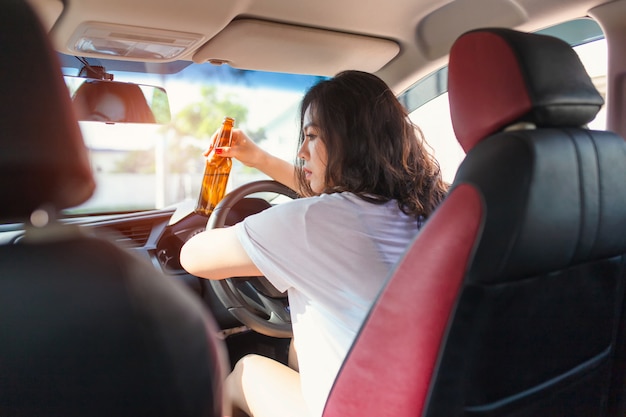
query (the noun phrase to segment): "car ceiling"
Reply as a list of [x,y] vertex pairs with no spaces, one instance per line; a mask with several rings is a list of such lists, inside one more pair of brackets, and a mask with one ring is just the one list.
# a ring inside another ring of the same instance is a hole
[[399,93],[424,76],[445,64],[447,52],[458,35],[473,28],[490,26],[509,27],[527,31],[534,31],[565,20],[586,16],[589,10],[606,1],[600,0],[324,0],[307,1],[261,0],[235,0],[223,1],[189,0],[29,0],[40,14],[58,51],[70,55],[77,54],[70,48],[78,30],[90,25],[109,24],[121,25],[120,30],[128,29],[135,36],[152,36],[156,33],[191,34],[195,37],[190,48],[175,59],[198,62],[225,61],[238,68],[323,75],[331,75],[343,69],[359,69],[376,73]]

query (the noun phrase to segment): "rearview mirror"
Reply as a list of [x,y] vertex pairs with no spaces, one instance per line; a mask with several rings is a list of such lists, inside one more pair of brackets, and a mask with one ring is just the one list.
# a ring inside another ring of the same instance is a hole
[[108,123],[142,123],[167,124],[171,119],[169,103],[166,91],[161,87],[96,79],[68,76],[64,76],[66,83],[70,92],[76,115],[79,121],[100,121]]

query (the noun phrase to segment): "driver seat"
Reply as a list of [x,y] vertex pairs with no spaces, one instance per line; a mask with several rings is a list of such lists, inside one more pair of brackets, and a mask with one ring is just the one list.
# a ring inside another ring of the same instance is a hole
[[613,370],[622,367],[626,347],[619,345],[626,272],[626,141],[612,132],[590,130],[586,127],[604,103],[572,48],[556,38],[504,29],[480,29],[458,37],[450,52],[448,88],[452,122],[458,139],[466,154],[446,199],[422,229],[378,297],[338,375],[325,407],[324,417],[507,416],[612,416],[624,388],[618,384],[624,378]]
[[84,416],[188,416],[221,417],[221,385],[225,368],[224,347],[216,338],[216,325],[197,298],[186,288],[161,274],[149,263],[124,251],[112,243],[85,235],[80,229],[54,220],[59,210],[80,204],[89,198],[95,187],[86,151],[56,56],[35,14],[24,0],[2,0],[0,17],[0,127],[0,193],[3,197],[0,212],[4,239],[13,230],[15,239],[0,245],[0,414],[13,417]]

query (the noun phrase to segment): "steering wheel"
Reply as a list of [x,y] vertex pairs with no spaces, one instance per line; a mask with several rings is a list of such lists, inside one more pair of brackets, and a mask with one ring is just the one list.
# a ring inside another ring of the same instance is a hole
[[[211,285],[222,304],[242,323],[249,328],[257,332],[268,336],[280,338],[292,338],[292,330],[287,293],[278,291],[263,275],[257,277],[238,277],[219,280],[210,280]],[[207,229],[223,228],[227,225],[227,217],[235,205],[251,194],[267,192],[283,195],[293,199],[298,197],[297,193],[281,183],[270,180],[264,180],[245,184],[227,194],[217,205],[210,216],[207,225]]]

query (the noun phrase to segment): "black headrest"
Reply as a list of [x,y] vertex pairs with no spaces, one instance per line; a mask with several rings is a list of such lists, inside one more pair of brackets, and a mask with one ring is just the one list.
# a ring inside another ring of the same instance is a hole
[[550,36],[520,32],[508,29],[489,28],[467,32],[457,39],[450,52],[448,83],[451,116],[454,129],[459,142],[466,152],[481,140],[512,124],[526,122],[534,124],[538,127],[571,127],[584,125],[593,119],[603,104],[603,100],[592,83],[583,65],[575,52],[566,42]]
[[0,62],[0,117],[0,193],[4,202],[0,210],[0,217],[3,221],[26,218],[38,207],[48,205],[58,210],[80,204],[90,197],[95,187],[85,147],[72,108],[68,90],[63,80],[59,65],[48,38],[37,17],[24,0],[3,0],[0,16],[0,48],[2,55]]

